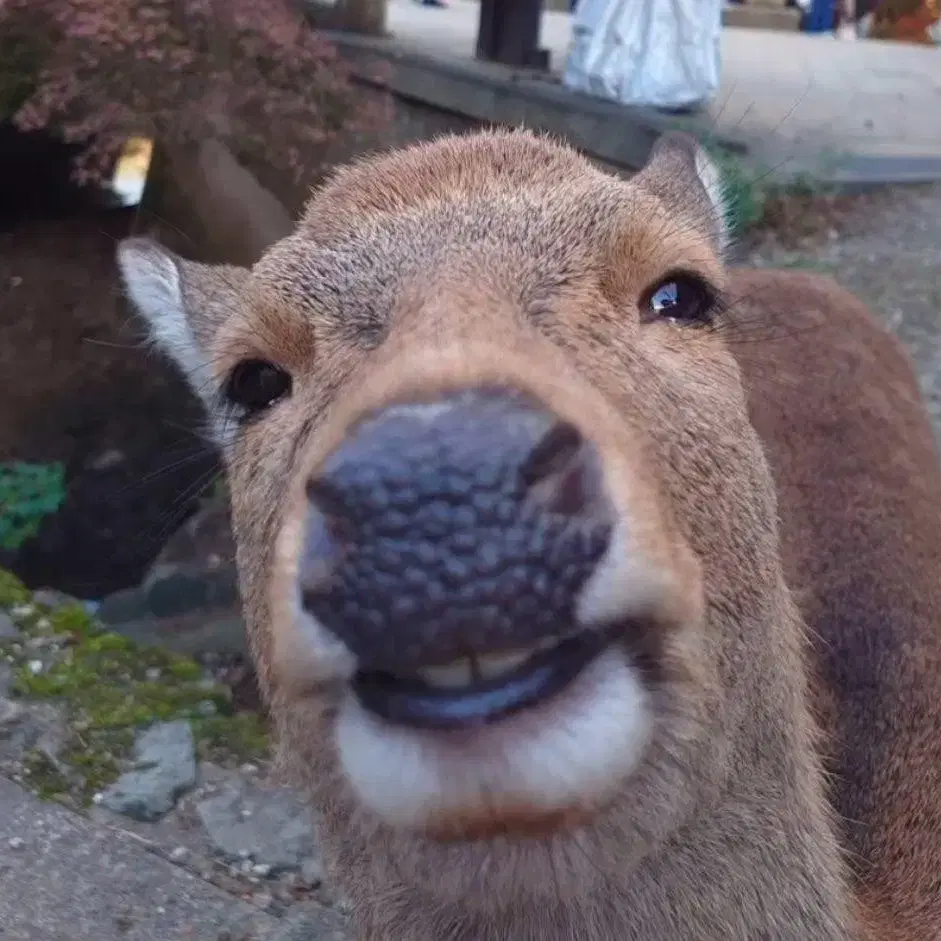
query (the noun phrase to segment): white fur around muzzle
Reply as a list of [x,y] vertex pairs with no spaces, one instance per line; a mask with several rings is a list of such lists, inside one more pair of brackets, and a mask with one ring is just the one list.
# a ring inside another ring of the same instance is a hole
[[653,729],[649,695],[640,677],[621,652],[612,648],[591,665],[567,691],[550,703],[471,733],[447,734],[391,726],[363,710],[351,695],[345,700],[336,725],[336,740],[341,766],[361,806],[390,826],[420,830],[434,821],[440,824],[450,815],[499,814],[501,808],[546,813],[591,806],[605,799],[640,763]]

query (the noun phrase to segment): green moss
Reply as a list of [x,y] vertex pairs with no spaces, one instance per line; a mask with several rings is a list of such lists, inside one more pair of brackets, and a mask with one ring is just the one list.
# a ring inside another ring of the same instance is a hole
[[81,783],[80,796],[83,803],[87,803],[94,795],[116,780],[133,748],[134,732],[132,728],[97,730],[91,735],[73,728],[73,736],[61,757],[63,762],[74,768]]
[[29,603],[31,596],[29,591],[14,575],[0,568],[0,608],[6,608]]
[[231,757],[241,762],[255,761],[266,758],[269,752],[268,728],[263,718],[255,713],[244,712],[228,716],[214,716],[197,718],[193,723],[194,732],[201,759],[223,763]]
[[728,217],[726,221],[731,235],[736,239],[763,220],[771,191],[768,175],[751,168],[737,155],[712,142],[706,141],[703,146],[721,173],[723,179]]
[[[0,652],[14,667],[14,693],[22,698],[58,701],[65,709],[70,735],[61,757],[70,773],[54,781],[38,768],[29,777],[41,794],[61,794],[66,783],[70,795],[85,804],[129,767],[137,731],[156,721],[190,719],[201,755],[223,764],[264,758],[269,748],[264,720],[254,713],[234,713],[229,688],[207,677],[198,662],[160,648],[140,646],[120,635],[106,632],[81,605],[74,604],[51,610],[40,605],[17,611],[30,603],[30,594],[0,569],[0,589],[11,602],[23,640],[0,644]],[[42,660],[44,668],[36,670],[36,659]]]
[[201,672],[199,665],[193,661],[181,658],[177,661],[169,665],[168,669],[175,678],[182,681],[191,681],[200,678]]
[[71,787],[71,783],[68,778],[44,752],[34,749],[25,754],[22,771],[24,779],[38,795],[44,799],[56,799],[68,794]]
[[75,635],[79,637],[94,637],[102,633],[102,630],[88,611],[81,604],[71,604],[47,612],[53,633],[63,635]]

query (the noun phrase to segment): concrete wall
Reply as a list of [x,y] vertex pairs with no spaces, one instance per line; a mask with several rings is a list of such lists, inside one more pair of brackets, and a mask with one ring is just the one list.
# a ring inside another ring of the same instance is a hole
[[[396,99],[391,123],[373,135],[346,136],[311,154],[306,171],[300,181],[252,158],[239,158],[217,141],[204,142],[201,146],[171,154],[157,148],[135,227],[138,233],[151,234],[176,252],[200,260],[251,265],[270,243],[288,233],[304,205],[310,191],[334,165],[345,163],[355,156],[386,149],[448,133],[469,130],[480,123],[466,117]],[[365,88],[363,94],[375,94]]]
[[[679,127],[702,134],[694,119],[673,118],[573,93],[547,79],[473,61],[439,58],[404,47],[392,39],[377,39],[344,33],[328,33],[352,65],[363,96],[390,94],[395,105],[391,124],[374,134],[345,137],[308,154],[306,171],[298,181],[251,157],[231,154],[214,141],[183,154],[163,155],[145,195],[139,227],[152,228],[192,256],[251,263],[269,242],[281,236],[302,209],[310,190],[332,166],[358,155],[481,126],[525,126],[565,137],[591,159],[616,172],[630,174],[643,165],[655,140],[666,128]],[[723,142],[730,150],[742,150],[736,142]],[[376,66],[381,66],[386,78],[376,79]]]
[[[480,126],[481,122],[467,116],[428,106],[392,95],[393,114],[388,124],[369,134],[347,134],[309,154],[308,164],[302,177],[296,180],[250,157],[243,157],[246,164],[261,183],[275,194],[293,215],[297,214],[306,202],[311,187],[317,185],[333,166],[345,164],[355,157],[390,149],[449,133],[460,133]],[[378,96],[381,92],[369,86],[362,86],[360,93],[363,97]]]

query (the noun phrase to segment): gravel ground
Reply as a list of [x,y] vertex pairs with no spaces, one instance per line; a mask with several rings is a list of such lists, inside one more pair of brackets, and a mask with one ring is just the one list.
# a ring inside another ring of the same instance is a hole
[[868,302],[907,346],[913,357],[938,436],[941,440],[941,184],[925,187],[890,190],[849,200],[804,206],[807,233],[794,238],[794,219],[790,218],[787,232],[774,229],[759,234],[749,247],[748,261],[759,265],[815,268],[833,275],[841,284]]

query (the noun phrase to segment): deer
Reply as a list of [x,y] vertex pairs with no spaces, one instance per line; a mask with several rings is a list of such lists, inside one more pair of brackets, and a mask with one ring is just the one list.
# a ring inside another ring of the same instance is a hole
[[824,274],[735,267],[722,177],[705,151],[681,132],[661,136],[644,168],[627,180],[595,165],[563,141],[521,129],[489,129],[412,144],[337,169],[313,193],[292,234],[268,247],[251,268],[196,263],[138,235],[121,242],[117,259],[129,301],[207,405],[208,430],[225,457],[242,600],[260,687],[277,732],[280,767],[318,812],[331,880],[348,899],[358,941],[924,941],[941,936],[941,472],[929,419],[907,353],[863,303]]

